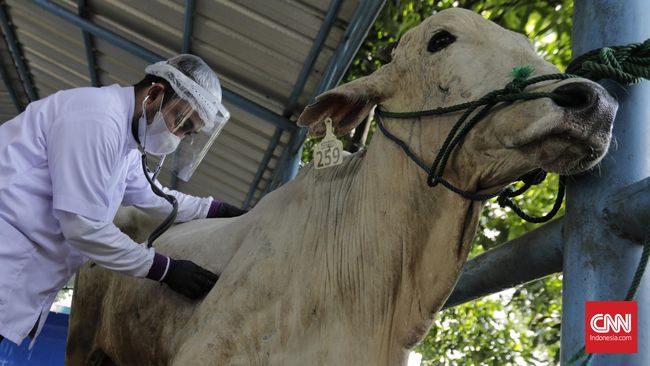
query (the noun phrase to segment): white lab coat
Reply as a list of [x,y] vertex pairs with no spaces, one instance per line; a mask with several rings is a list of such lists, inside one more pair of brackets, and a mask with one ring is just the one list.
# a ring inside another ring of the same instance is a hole
[[[146,276],[153,260],[154,251],[134,242],[113,225],[112,221],[120,204],[133,205],[159,215],[170,212],[171,206],[165,200],[153,194],[143,174],[137,145],[131,131],[131,123],[134,111],[134,88],[114,85],[100,88],[80,88],[62,91],[28,105],[24,112],[0,126],[0,335],[19,345],[40,317],[37,336],[40,331],[56,295],[75,271],[89,259],[107,268],[138,277]],[[177,222],[206,217],[212,198],[197,198],[174,191],[167,191],[176,196],[179,204]]]

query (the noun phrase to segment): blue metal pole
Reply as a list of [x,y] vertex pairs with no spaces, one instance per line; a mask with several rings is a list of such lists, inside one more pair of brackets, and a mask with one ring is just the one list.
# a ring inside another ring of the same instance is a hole
[[194,0],[186,0],[185,4],[184,23],[184,29],[182,45],[182,53],[188,53],[190,49],[190,42],[193,26],[193,17],[195,4]]
[[[95,87],[99,86],[97,71],[93,49],[93,42],[91,36],[88,32],[84,31],[83,34],[84,44],[88,67],[90,79],[91,79],[91,85]],[[88,17],[87,13],[86,0],[78,0],[78,13],[80,17],[87,19]]]
[[283,130],[276,127],[274,134],[271,139],[263,157],[262,161],[261,161],[253,181],[250,187],[242,206],[243,209],[247,209],[249,206],[254,195],[254,194],[258,187],[262,177],[268,166],[268,164],[280,140]]
[[291,141],[295,141],[294,140],[299,131],[294,131],[291,136],[289,142],[282,152],[271,181],[267,185],[263,193],[263,196],[267,194],[273,190],[279,185],[281,176],[283,175],[283,172],[286,172],[285,165],[289,163],[288,155],[289,156]]
[[562,252],[563,248],[562,233],[564,219],[560,218],[477,256],[464,264],[462,272],[452,293],[448,298],[443,309],[459,305],[481,297],[539,279],[562,270]]
[[[62,18],[74,25],[89,33],[131,53],[151,63],[157,62],[165,59],[165,58],[130,41],[104,28],[82,18],[61,6],[46,0],[32,0],[34,4],[51,13]],[[284,117],[228,89],[222,88],[223,98],[231,104],[283,129],[296,130],[296,125]]]
[[610,197],[603,212],[603,218],[615,232],[624,237],[641,242],[645,240],[645,236],[647,229],[647,224],[650,223],[650,177],[626,187]]
[[[621,189],[650,175],[650,83],[642,82],[619,94],[619,108],[614,127],[614,137],[616,141],[601,164],[600,174],[593,172],[577,177],[568,184],[567,193],[563,279],[563,313],[562,317],[561,358],[564,365],[571,356],[584,345],[585,321],[585,300],[623,300],[630,285],[641,251],[638,243],[621,238],[604,223],[601,216],[610,195]],[[650,3],[646,0],[576,0],[574,6],[573,55],[580,55],[594,48],[642,41],[650,37]],[[595,354],[589,365],[650,365],[650,282],[647,273],[637,292],[638,310],[638,354]]]
[[[185,4],[184,21],[184,29],[181,49],[181,53],[185,54],[190,52],[190,42],[193,26],[194,0],[186,0]],[[170,177],[170,188],[174,190],[178,189],[178,178],[176,174],[178,161],[178,150],[176,150],[172,157],[172,173]]]
[[332,0],[328,10],[321,26],[308,55],[290,96],[284,115],[288,117],[290,116],[297,104],[300,96],[301,95],[307,80],[314,66],[318,56],[325,44],[325,41],[338,15],[342,1],[343,0]]
[[[311,99],[312,100],[319,94],[335,86],[339,83],[348,67],[358,50],[384,5],[385,0],[361,0],[335,54],[330,61],[328,68]],[[299,169],[302,153],[302,146],[307,134],[307,128],[302,128],[294,134],[286,148],[290,149],[286,158],[288,160],[286,164],[283,162],[283,168],[280,174],[279,184],[294,178],[297,174]]]
[[11,52],[24,88],[31,102],[39,99],[26,66],[25,60],[22,52],[18,45],[18,43],[12,28],[4,5],[0,3],[0,26],[5,37],[6,42]]

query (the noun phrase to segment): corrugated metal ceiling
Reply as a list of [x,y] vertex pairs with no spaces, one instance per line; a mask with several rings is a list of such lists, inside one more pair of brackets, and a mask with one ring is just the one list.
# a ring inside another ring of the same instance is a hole
[[[194,4],[189,51],[203,58],[220,76],[223,87],[287,119],[293,119],[313,95],[359,4],[356,0],[344,0],[297,100],[297,106],[290,111],[286,110],[297,81],[331,4],[329,0],[241,0],[237,1],[215,0],[196,0]],[[236,205],[243,203],[259,169],[262,174],[251,200],[252,205],[259,199],[272,179],[282,152],[289,141],[294,129],[279,130],[260,115],[227,101],[226,106],[231,112],[232,118],[189,183],[178,183],[179,190],[198,195],[211,195]],[[33,2],[8,0],[3,4],[39,99],[62,89],[92,85],[82,30]],[[58,0],[52,2],[75,14],[79,14],[79,4],[85,7],[84,18],[164,58],[180,53],[183,48],[186,2],[181,0],[171,1],[84,1]],[[129,85],[139,81],[148,62],[104,39],[91,36],[92,55],[96,64],[97,79],[100,85],[120,84]],[[9,50],[6,33],[4,42],[0,42],[0,60],[23,108],[28,99]],[[4,82],[0,87],[0,119],[5,121],[18,113]],[[267,168],[259,168],[275,134],[279,139],[275,148],[270,149]],[[164,183],[172,182],[169,171],[165,170],[159,179]]]

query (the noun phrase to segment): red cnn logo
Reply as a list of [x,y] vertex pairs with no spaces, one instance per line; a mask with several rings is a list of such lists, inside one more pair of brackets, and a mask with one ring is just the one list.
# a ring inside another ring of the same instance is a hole
[[585,315],[585,349],[586,353],[636,353],[638,341],[637,338],[637,301],[587,301]]

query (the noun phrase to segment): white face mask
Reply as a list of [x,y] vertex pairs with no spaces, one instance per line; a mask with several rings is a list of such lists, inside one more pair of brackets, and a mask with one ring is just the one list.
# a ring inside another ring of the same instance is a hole
[[159,156],[170,154],[176,150],[181,140],[181,138],[171,133],[167,127],[161,111],[162,105],[162,99],[161,102],[161,106],[154,116],[151,126],[147,124],[145,108],[146,98],[143,102],[143,112],[139,122],[139,137],[142,145],[145,151],[151,154]]

